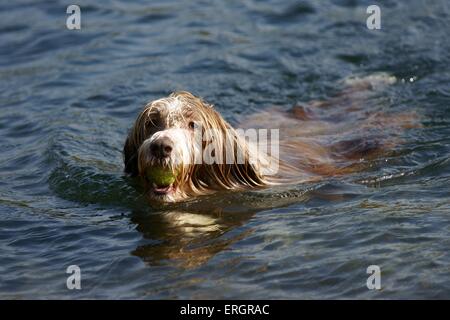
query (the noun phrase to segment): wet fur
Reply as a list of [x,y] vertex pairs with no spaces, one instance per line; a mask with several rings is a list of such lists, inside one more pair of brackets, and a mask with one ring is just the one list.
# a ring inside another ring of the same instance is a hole
[[[170,197],[159,199],[150,196],[151,200],[167,202],[177,201],[222,190],[238,190],[264,187],[281,183],[295,183],[320,180],[332,176],[347,174],[364,169],[366,165],[365,160],[375,158],[385,154],[399,142],[398,130],[418,124],[414,114],[387,114],[380,111],[370,112],[365,105],[366,98],[384,86],[394,82],[393,78],[385,75],[348,80],[341,93],[327,101],[315,101],[296,105],[288,111],[275,108],[250,115],[243,120],[241,128],[280,128],[280,169],[277,175],[265,176],[262,171],[266,159],[250,164],[249,157],[253,150],[236,132],[211,105],[187,92],[175,92],[168,97],[147,104],[137,118],[128,136],[123,150],[125,167],[125,172],[130,175],[140,177],[148,191],[149,187],[145,177],[145,168],[154,163],[141,155],[145,152],[146,141],[159,131],[175,134],[174,128],[185,128],[193,119],[207,129],[216,129],[220,134],[215,144],[218,151],[224,153],[226,141],[232,141],[245,156],[245,161],[242,165],[235,161],[231,164],[182,164],[176,181],[177,193]],[[184,137],[188,146],[188,157],[193,157],[194,151],[188,138]],[[167,165],[171,165],[175,159],[171,159]],[[186,159],[184,154],[178,158]],[[157,111],[158,117],[154,117]]]

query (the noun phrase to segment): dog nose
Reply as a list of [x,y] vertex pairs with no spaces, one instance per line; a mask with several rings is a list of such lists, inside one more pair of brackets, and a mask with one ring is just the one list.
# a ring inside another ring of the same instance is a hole
[[166,137],[162,137],[164,138],[157,139],[150,144],[150,152],[151,152],[153,156],[160,157],[160,158],[169,157],[173,149],[173,142],[168,138]]

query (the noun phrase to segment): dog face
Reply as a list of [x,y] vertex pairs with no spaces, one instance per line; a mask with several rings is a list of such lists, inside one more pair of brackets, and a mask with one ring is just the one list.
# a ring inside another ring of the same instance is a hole
[[[124,148],[124,154],[125,172],[131,175],[141,177],[144,183],[147,197],[152,201],[167,202],[174,202],[197,195],[210,193],[222,189],[234,189],[261,186],[265,184],[257,162],[250,163],[250,158],[252,151],[244,140],[239,137],[234,130],[211,105],[187,92],[176,92],[165,98],[160,99],[147,104],[137,118],[127,138]],[[156,181],[148,178],[148,173],[154,170],[163,170],[171,173],[169,178]]]

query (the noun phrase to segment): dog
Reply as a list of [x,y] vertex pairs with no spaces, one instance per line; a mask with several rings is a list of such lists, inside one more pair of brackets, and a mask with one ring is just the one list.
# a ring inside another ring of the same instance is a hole
[[[175,92],[166,97],[148,103],[139,114],[127,137],[123,150],[125,173],[142,181],[146,195],[151,202],[176,202],[224,190],[233,191],[262,188],[280,184],[316,181],[332,176],[348,174],[362,170],[367,166],[367,160],[384,155],[398,143],[398,129],[414,126],[416,119],[413,114],[401,114],[391,115],[381,111],[369,111],[365,105],[366,99],[381,88],[395,82],[395,78],[383,74],[346,80],[343,91],[327,101],[314,101],[304,104],[297,104],[289,110],[274,108],[245,117],[242,122],[248,128],[259,130],[276,127],[277,133],[262,149],[259,141],[250,141],[246,135],[231,126],[212,105],[186,91]],[[169,169],[174,178],[167,182],[157,183],[148,178],[147,171],[155,167]]]

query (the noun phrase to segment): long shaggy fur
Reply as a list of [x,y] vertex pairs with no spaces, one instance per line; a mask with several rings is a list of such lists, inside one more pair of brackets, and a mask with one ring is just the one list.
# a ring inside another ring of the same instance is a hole
[[[247,141],[209,104],[188,92],[176,92],[167,97],[151,102],[145,106],[138,116],[126,140],[123,151],[126,174],[141,178],[146,188],[146,193],[150,200],[162,202],[173,202],[222,190],[239,190],[251,188],[258,188],[281,183],[294,183],[319,180],[325,177],[346,174],[364,169],[367,164],[365,160],[379,156],[394,146],[398,141],[399,128],[405,128],[417,125],[417,120],[414,114],[388,115],[382,112],[373,112],[369,114],[364,108],[365,100],[374,89],[394,82],[392,77],[381,75],[352,80],[340,94],[325,102],[312,102],[295,106],[288,111],[274,109],[254,114],[244,120],[247,127],[260,128],[280,128],[279,159],[260,152],[257,146]],[[176,176],[175,182],[163,192],[146,177],[147,170],[156,166],[169,168]],[[160,141],[169,141],[171,153],[164,157],[157,157],[151,146]],[[214,162],[196,161],[208,149],[213,151],[213,158],[231,160]],[[277,162],[278,170],[277,174],[267,174],[267,169],[273,161]],[[200,132],[202,137],[198,145],[196,135]]]
[[[134,125],[127,138],[124,148],[124,154],[125,172],[133,176],[140,176],[146,184],[145,171],[149,166],[158,165],[173,167],[172,170],[177,170],[177,177],[174,184],[176,192],[165,197],[153,197],[163,201],[175,201],[194,196],[213,192],[219,190],[234,190],[238,189],[260,187],[270,184],[269,180],[261,172],[262,158],[255,154],[254,159],[260,159],[254,163],[250,163],[250,154],[252,150],[248,145],[211,105],[187,92],[175,92],[168,97],[154,101],[146,105],[137,118]],[[172,157],[161,160],[154,157],[148,158],[149,153],[146,142],[159,131],[179,129],[189,133],[189,125],[192,121],[202,128],[202,135],[206,135],[202,144],[202,150],[194,150],[194,137],[184,137],[185,141],[189,147],[187,152],[174,153]],[[226,154],[227,150],[226,146],[233,146],[232,163],[196,163],[195,159],[207,146],[216,153],[215,157],[224,159],[231,156]],[[238,161],[238,155],[243,155],[243,161]],[[210,132],[214,132],[214,136],[208,137]]]

